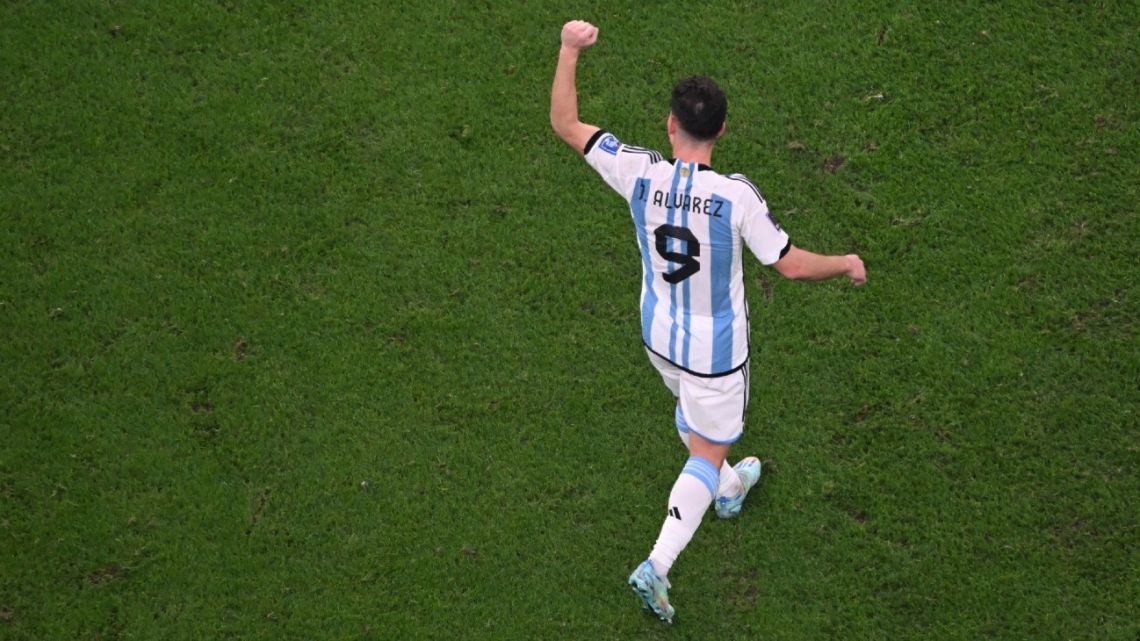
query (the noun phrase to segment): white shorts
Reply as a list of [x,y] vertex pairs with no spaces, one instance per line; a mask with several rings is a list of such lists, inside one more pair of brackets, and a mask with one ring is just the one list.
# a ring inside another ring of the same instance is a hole
[[715,377],[704,377],[689,373],[647,349],[647,353],[651,362],[661,375],[665,384],[679,401],[683,416],[690,429],[706,440],[718,444],[732,444],[742,436],[746,409],[748,401],[748,364],[729,374]]

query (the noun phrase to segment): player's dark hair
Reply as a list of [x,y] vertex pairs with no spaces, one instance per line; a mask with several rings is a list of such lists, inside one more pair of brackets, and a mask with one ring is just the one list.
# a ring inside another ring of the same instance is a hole
[[727,98],[714,81],[707,77],[699,75],[695,75],[681,81],[674,87],[670,104],[671,112],[683,130],[691,136],[699,140],[714,140],[720,132],[727,114]]

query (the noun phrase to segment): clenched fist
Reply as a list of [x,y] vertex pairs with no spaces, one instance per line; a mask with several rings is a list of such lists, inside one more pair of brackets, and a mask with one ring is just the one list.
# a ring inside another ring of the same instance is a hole
[[596,42],[598,34],[598,28],[588,22],[580,20],[576,20],[565,23],[561,33],[561,43],[563,47],[578,50],[590,47]]

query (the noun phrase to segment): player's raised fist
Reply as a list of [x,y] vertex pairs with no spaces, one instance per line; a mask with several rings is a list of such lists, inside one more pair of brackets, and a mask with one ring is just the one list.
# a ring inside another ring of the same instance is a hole
[[588,22],[580,20],[575,20],[566,23],[563,28],[561,34],[561,40],[562,46],[574,49],[583,49],[591,46],[596,42],[598,34],[598,28]]

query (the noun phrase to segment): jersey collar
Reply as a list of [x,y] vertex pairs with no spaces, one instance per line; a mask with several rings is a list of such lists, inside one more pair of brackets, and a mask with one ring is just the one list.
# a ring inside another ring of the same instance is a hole
[[[698,171],[713,171],[712,167],[708,165],[703,163],[698,163]],[[674,165],[679,161],[674,157],[670,157],[668,160],[669,163]]]

